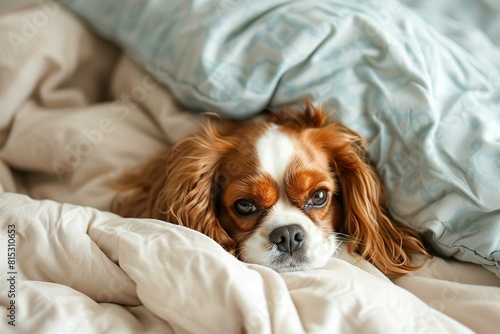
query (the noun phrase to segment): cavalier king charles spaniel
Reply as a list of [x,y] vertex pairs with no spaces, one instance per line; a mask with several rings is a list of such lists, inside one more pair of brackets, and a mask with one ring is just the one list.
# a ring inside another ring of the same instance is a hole
[[222,121],[207,123],[202,132],[187,137],[147,164],[135,173],[124,175],[116,183],[118,189],[128,193],[117,200],[116,212],[122,216],[154,218],[189,227],[205,234],[243,261],[267,266],[279,272],[315,269],[326,265],[344,238],[349,241],[349,251],[358,253],[389,277],[397,277],[418,269],[421,265],[412,264],[410,255],[419,253],[429,256],[418,233],[391,220],[384,204],[384,190],[366,155],[367,143],[359,134],[344,126],[330,121],[321,108],[315,108],[308,102],[304,112],[283,111],[274,113],[265,120],[240,122]]

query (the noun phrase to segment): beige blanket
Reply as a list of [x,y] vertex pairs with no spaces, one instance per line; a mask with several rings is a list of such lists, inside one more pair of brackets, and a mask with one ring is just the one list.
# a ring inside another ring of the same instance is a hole
[[338,333],[439,333],[496,332],[500,323],[500,281],[481,267],[436,258],[419,273],[391,282],[367,262],[357,261],[343,250],[322,270],[281,274],[264,267],[242,263],[227,253],[212,240],[192,230],[155,220],[124,219],[107,211],[114,193],[107,185],[107,180],[155,155],[166,146],[198,128],[201,117],[184,110],[174,102],[169,93],[116,47],[95,37],[73,16],[60,9],[45,22],[37,21],[45,8],[37,5],[0,16],[0,79],[0,276],[0,304],[5,313],[0,322],[0,333]]

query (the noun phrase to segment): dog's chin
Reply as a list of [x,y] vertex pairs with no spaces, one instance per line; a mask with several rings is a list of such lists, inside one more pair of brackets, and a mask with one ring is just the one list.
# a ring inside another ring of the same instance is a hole
[[334,256],[335,251],[334,242],[331,242],[331,247],[317,247],[313,249],[301,250],[292,254],[277,251],[274,246],[271,249],[249,252],[247,248],[243,247],[238,255],[239,259],[245,262],[261,265],[269,268],[281,273],[301,271],[313,270],[322,268],[326,266]]
[[318,263],[312,264],[310,263],[291,260],[292,261],[280,262],[273,263],[269,265],[267,266],[277,272],[282,273],[301,271],[304,271],[318,269],[323,267],[327,264],[327,260],[325,263]]
[[278,264],[276,265],[271,265],[268,267],[279,273],[283,273],[300,271],[304,271],[308,270],[319,269],[312,266],[303,264],[294,264],[288,265]]
[[249,259],[243,259],[243,261],[257,264],[262,265],[274,270],[279,273],[283,273],[319,269],[327,265],[330,259],[325,259],[313,261],[309,261],[305,260],[302,256],[292,255],[286,254],[288,253],[283,253],[278,256],[272,257],[272,260],[267,259],[266,261],[253,260]]

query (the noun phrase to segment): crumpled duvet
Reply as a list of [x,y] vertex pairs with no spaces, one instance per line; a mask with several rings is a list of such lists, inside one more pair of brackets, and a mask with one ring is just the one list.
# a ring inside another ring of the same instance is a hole
[[[20,309],[15,328],[21,333],[52,333],[56,332],[107,333],[175,332],[180,333],[357,333],[361,332],[386,333],[428,332],[429,328],[443,332],[467,333],[467,329],[455,321],[425,304],[412,294],[379,275],[373,275],[340,259],[335,259],[323,270],[285,274],[281,275],[266,267],[244,264],[226,252],[212,240],[197,232],[156,220],[123,219],[113,214],[88,207],[63,204],[47,200],[35,201],[23,195],[4,193],[0,198],[3,225],[14,222],[17,235],[17,294],[16,303]],[[5,291],[1,291],[2,307],[5,307]]]

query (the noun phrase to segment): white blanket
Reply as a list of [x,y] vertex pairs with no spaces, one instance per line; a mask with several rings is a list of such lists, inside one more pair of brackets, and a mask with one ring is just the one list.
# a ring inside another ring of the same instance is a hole
[[[343,250],[322,270],[281,274],[264,267],[242,263],[227,253],[213,241],[197,232],[156,220],[125,219],[108,212],[114,193],[107,185],[107,180],[155,155],[166,146],[198,128],[201,117],[190,113],[175,104],[168,92],[115,47],[91,34],[77,19],[62,10],[42,22],[43,6],[36,6],[0,16],[0,45],[0,186],[0,264],[0,304],[5,313],[0,322],[0,333],[361,333],[441,333],[496,332],[500,323],[500,280],[479,266],[435,258],[418,273],[391,282],[366,261],[358,261]],[[16,262],[8,260],[13,250]]]

